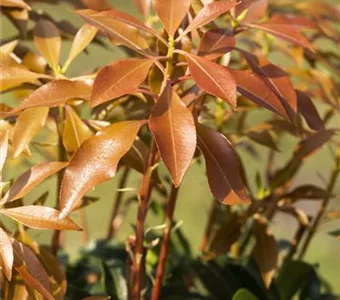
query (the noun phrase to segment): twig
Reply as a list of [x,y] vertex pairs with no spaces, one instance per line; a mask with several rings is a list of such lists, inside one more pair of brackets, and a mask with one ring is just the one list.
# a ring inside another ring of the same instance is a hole
[[171,227],[173,222],[173,217],[178,193],[178,189],[172,184],[169,199],[166,212],[166,226],[164,232],[163,239],[160,252],[159,260],[156,273],[156,277],[154,286],[152,292],[151,300],[156,300],[160,299],[160,295],[162,284],[162,280],[164,275],[169,245],[171,231]]

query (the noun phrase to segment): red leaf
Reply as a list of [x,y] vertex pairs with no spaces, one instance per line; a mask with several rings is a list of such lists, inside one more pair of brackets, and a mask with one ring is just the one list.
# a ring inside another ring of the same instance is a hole
[[189,166],[196,148],[196,131],[192,114],[186,106],[182,102],[176,92],[174,92],[170,84],[168,84],[163,91],[154,107],[153,107],[149,121],[149,126],[154,136],[162,158],[169,171],[175,186],[179,186],[185,173]]
[[198,123],[196,127],[198,135],[197,138],[198,145],[205,158],[208,179],[211,191],[217,200],[224,204],[243,204],[249,202],[240,174],[240,168],[239,159],[234,149],[231,144],[223,135],[216,131]]
[[139,87],[140,84],[144,81],[148,74],[150,68],[156,59],[128,59],[126,60],[122,60],[116,61],[109,65],[102,68],[97,75],[94,83],[92,96],[90,102],[90,106],[93,107],[112,99],[119,97],[132,92]]
[[97,132],[97,134],[85,141],[73,156],[66,171],[62,181],[60,195],[60,206],[61,214],[60,218],[63,218],[71,212],[81,199],[91,188],[100,183],[102,183],[114,177],[118,163],[123,156],[128,152],[132,145],[140,128],[146,121],[127,121],[115,123]]
[[190,72],[192,77],[199,87],[209,93],[224,100],[228,103],[234,108],[236,107],[236,84],[234,79],[227,68],[201,57],[180,50],[176,50],[181,54],[184,55],[188,62]]
[[190,0],[153,0],[154,8],[169,35],[170,36],[174,36],[178,28],[189,9],[190,5]]
[[235,44],[235,39],[231,32],[228,30],[220,28],[215,28],[205,32],[203,36],[200,41],[198,49],[198,55],[203,56],[207,59],[212,60],[216,59],[231,51]]

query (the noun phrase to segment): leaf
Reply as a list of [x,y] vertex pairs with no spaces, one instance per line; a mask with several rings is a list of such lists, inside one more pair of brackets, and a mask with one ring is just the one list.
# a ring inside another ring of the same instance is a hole
[[63,142],[65,149],[69,152],[75,152],[85,140],[91,137],[93,133],[89,128],[80,118],[77,114],[70,106],[66,106],[66,118],[63,131]]
[[296,91],[298,103],[298,110],[302,115],[305,119],[307,123],[310,128],[317,131],[326,129],[325,128],[323,122],[319,115],[317,110],[309,96],[301,91],[298,90]]
[[338,240],[340,240],[340,229],[336,230],[333,230],[327,233],[330,235],[334,237]]
[[233,296],[232,300],[258,300],[258,298],[252,293],[248,290],[244,288],[240,288]]
[[4,198],[8,201],[12,201],[23,197],[29,192],[37,186],[44,180],[48,177],[56,173],[67,166],[68,162],[44,162],[46,163],[41,163],[31,168],[19,176],[14,182],[9,191]]
[[235,46],[235,39],[230,30],[219,28],[214,28],[205,32],[200,41],[198,49],[198,55],[204,57],[209,60],[214,60],[218,58],[231,51]]
[[27,206],[23,206],[14,208],[6,209],[2,209],[1,213],[17,221],[22,224],[31,228],[38,229],[43,229],[66,230],[74,230],[78,231],[82,229],[76,225],[71,219],[67,217],[62,219],[59,218],[59,211],[49,207],[46,207],[31,205]]
[[268,228],[266,220],[260,215],[255,215],[255,224],[253,229],[256,240],[255,246],[252,252],[252,256],[253,256],[261,273],[261,275],[266,287],[269,288],[270,285],[277,267],[278,259],[278,253],[279,251],[277,243],[271,232]]
[[304,185],[296,187],[293,191],[283,195],[282,198],[289,198],[293,202],[300,200],[311,199],[322,199],[328,196],[328,192],[324,189],[313,185]]
[[45,299],[52,300],[55,298],[51,294],[51,286],[49,278],[43,266],[38,259],[34,253],[29,247],[22,243],[16,240],[13,241],[14,259],[14,266],[25,282],[26,282],[27,286],[32,288],[38,291]]
[[130,150],[124,155],[122,159],[123,163],[130,167],[134,168],[136,170],[141,173],[144,173],[145,169],[147,165],[148,153],[148,148],[145,144],[141,139],[137,137],[132,146]]
[[56,72],[58,68],[59,64],[60,55],[61,49],[61,39],[59,31],[57,27],[50,21],[41,19],[36,25],[34,29],[34,41],[35,45],[41,54],[46,60],[52,69]]
[[64,62],[63,71],[65,72],[68,67],[75,57],[81,53],[91,42],[95,36],[98,30],[95,27],[88,24],[84,24],[77,32],[73,40],[72,46],[67,59],[65,63]]
[[303,285],[307,278],[307,274],[313,270],[312,266],[302,261],[291,261],[286,263],[281,267],[276,281],[279,292],[282,300],[288,300],[292,298]]
[[312,45],[309,42],[306,37],[302,35],[299,31],[295,29],[295,26],[284,26],[281,24],[277,23],[272,20],[267,20],[269,21],[257,24],[248,24],[249,27],[254,28],[265,31],[266,32],[276,37],[308,49],[313,52],[315,52]]
[[333,211],[328,211],[327,214],[327,218],[331,220],[333,220],[340,219],[340,210],[331,210]]
[[31,9],[29,5],[28,5],[22,0],[1,0],[0,3],[1,6],[10,7],[25,9],[31,10],[29,9]]
[[305,212],[302,210],[291,205],[288,204],[286,205],[279,206],[279,211],[289,214],[297,219],[298,222],[302,225],[306,227],[310,226],[309,225],[309,219]]
[[288,117],[287,113],[282,105],[280,100],[278,97],[271,89],[258,75],[251,71],[247,70],[230,70],[231,73],[236,82],[238,92],[244,96],[257,104],[266,108],[273,112],[278,114],[287,119]]
[[156,59],[128,59],[126,60],[122,60],[116,61],[109,65],[102,68],[97,75],[94,82],[92,97],[89,103],[91,107],[93,107],[112,99],[119,97],[132,92],[139,87],[140,84],[144,81],[148,74],[148,71]]
[[9,281],[11,281],[12,273],[13,262],[14,258],[13,253],[13,249],[11,241],[9,237],[5,231],[0,227],[0,264],[1,268]]
[[85,194],[93,187],[98,184],[109,180],[114,176],[117,168],[117,164],[124,154],[128,152],[132,145],[140,128],[146,121],[127,121],[115,123],[107,127],[100,131],[94,136],[85,141],[73,156],[66,171],[62,181],[60,195],[60,202],[61,218],[63,218],[71,212]]
[[176,187],[180,186],[181,181],[191,162],[196,148],[196,131],[192,114],[186,106],[182,102],[177,94],[168,83],[159,98],[157,102],[152,109],[149,121],[149,127],[154,136],[156,142],[162,159],[165,165],[169,171],[173,182]]
[[147,17],[150,11],[151,1],[152,0],[134,0],[135,3],[140,12],[142,13],[144,17]]
[[15,158],[19,156],[29,145],[32,140],[44,127],[48,116],[49,108],[45,107],[39,107],[35,108],[31,108],[21,112],[15,124],[14,130],[13,143],[12,141],[13,157]]
[[3,9],[2,11],[4,15],[6,15],[17,29],[18,30],[20,34],[20,38],[25,39],[27,38],[27,25],[29,17],[28,10],[26,9]]
[[209,93],[217,97],[221,98],[231,105],[235,110],[236,106],[236,84],[234,79],[227,68],[219,65],[204,58],[180,50],[176,50],[181,54],[184,55],[188,62],[189,69],[192,77],[199,87]]
[[132,49],[137,51],[145,55],[151,55],[148,49],[149,47],[146,40],[141,33],[141,26],[145,31],[147,27],[148,33],[153,31],[142,23],[142,22],[130,16],[118,11],[112,10],[105,12],[99,13],[95,11],[91,10],[78,10],[77,13],[86,22],[104,32],[108,37],[113,39]]
[[234,7],[238,4],[236,1],[220,1],[216,2],[213,2],[206,5],[201,9],[197,15],[185,30],[181,33],[180,38],[189,32],[205,25],[219,17],[220,15],[224,14]]
[[223,204],[243,204],[249,202],[240,174],[240,168],[239,159],[234,149],[231,144],[223,135],[216,131],[200,124],[196,124],[196,129],[198,134],[197,139],[198,145],[205,158],[208,179],[210,188],[215,198]]
[[190,0],[153,0],[153,5],[156,12],[164,26],[170,37],[173,37],[175,34],[182,21],[188,12],[190,5]]
[[24,109],[42,106],[49,107],[54,107],[65,104],[67,100],[74,99],[89,99],[91,94],[91,90],[92,86],[84,81],[72,81],[61,79],[63,80],[55,80],[48,83],[44,85],[37,89],[25,99],[15,108],[9,114],[14,114]]
[[81,200],[77,205],[77,206],[74,207],[74,211],[78,210],[92,204],[93,203],[97,202],[97,201],[101,198],[97,197],[84,196]]
[[247,9],[245,17],[241,20],[241,23],[253,23],[259,20],[264,17],[267,11],[268,7],[268,0],[259,0],[251,3],[251,4]]
[[0,172],[1,172],[6,161],[7,156],[8,152],[9,131],[8,129],[3,129],[5,130],[0,130]]

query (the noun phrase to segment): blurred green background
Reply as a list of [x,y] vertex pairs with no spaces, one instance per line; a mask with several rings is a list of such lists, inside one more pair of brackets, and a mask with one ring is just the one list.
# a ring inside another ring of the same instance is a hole
[[[181,188],[175,214],[175,219],[183,221],[182,229],[188,238],[194,252],[198,254],[198,248],[207,220],[207,216],[212,200],[205,174],[204,165],[193,164],[186,175]],[[340,242],[333,237],[329,236],[328,232],[339,228],[339,221],[322,222],[306,256],[307,261],[319,266],[321,275],[331,284],[335,292],[340,293],[340,262],[339,258]],[[121,172],[118,172],[114,179],[96,187],[90,196],[99,196],[101,199],[86,209],[86,213],[91,240],[105,237],[108,225],[108,221]],[[113,47],[108,44],[108,49],[95,45],[90,45],[88,56],[84,52],[76,58],[69,69],[68,76],[78,76],[126,55],[119,47]],[[332,156],[329,148],[325,147],[316,155],[311,157],[300,171],[294,184],[295,186],[306,183],[324,187],[324,183],[320,179],[318,173],[327,179],[330,175],[332,164]],[[237,149],[244,165],[250,183],[254,188],[256,172],[261,172],[266,162],[268,150],[264,147],[253,144],[260,153],[260,158],[255,159],[242,149]],[[56,5],[34,3],[33,7],[42,9],[52,16],[57,20],[67,19],[76,26],[82,25],[82,21],[72,12],[73,8],[67,3],[61,1]],[[9,180],[44,159],[41,155],[33,151],[33,159],[23,158],[9,160],[4,171],[4,179]],[[285,215],[279,214],[273,221],[273,229],[278,238],[291,238],[297,225],[294,219]],[[56,177],[52,177],[46,181],[24,199],[27,204],[47,190],[50,191],[47,206],[55,206]],[[281,151],[276,157],[276,166],[281,167],[291,156],[297,139],[287,135],[281,141],[279,147]],[[133,234],[132,225],[136,217],[136,205],[131,205],[126,218],[117,236],[117,241],[124,241],[128,234]],[[76,258],[81,243],[81,232],[67,232],[65,242],[66,251],[70,254],[72,258]],[[117,8],[141,18],[134,5],[132,0],[111,0],[110,2]],[[16,31],[12,24],[2,15],[1,22],[2,38],[5,39],[13,35]],[[320,201],[301,201],[298,206],[308,213],[314,213],[320,205]],[[32,235],[40,242],[45,243],[50,241],[51,231],[45,231],[31,230]],[[259,110],[252,114],[251,122],[257,123],[268,118],[269,114],[264,110]],[[135,172],[130,178],[127,186],[134,188],[138,191],[141,176]],[[146,226],[150,227],[162,224],[162,220],[149,213]],[[66,59],[71,43],[70,41],[64,41],[62,51],[62,62]],[[1,101],[13,104],[13,96],[9,93],[1,96]],[[330,209],[340,209],[339,198],[335,198],[331,204]],[[275,63],[281,65],[286,62],[273,57]],[[72,217],[79,225],[79,216],[75,213]],[[337,182],[336,192],[340,196],[340,182]],[[340,117],[333,125],[340,128]],[[132,195],[133,192],[126,192],[126,198]],[[45,137],[49,133],[45,131],[40,135]],[[32,41],[25,44],[33,47]],[[319,106],[321,112],[324,108]],[[163,166],[161,171],[165,172]]]

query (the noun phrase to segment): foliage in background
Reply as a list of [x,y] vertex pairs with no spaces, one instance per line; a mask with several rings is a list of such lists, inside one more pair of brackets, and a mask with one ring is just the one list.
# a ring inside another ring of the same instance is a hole
[[[303,261],[303,257],[320,223],[326,214],[330,220],[339,218],[339,212],[326,210],[330,200],[336,196],[334,188],[340,171],[340,148],[332,123],[339,111],[339,54],[323,50],[319,43],[320,39],[332,45],[339,43],[339,32],[335,25],[340,16],[339,10],[321,1],[281,1],[270,3],[266,0],[224,1],[178,0],[135,0],[145,22],[119,11],[104,1],[69,1],[75,8],[74,12],[86,22],[78,30],[69,21],[56,21],[46,12],[34,9],[34,1],[1,0],[1,11],[17,28],[19,34],[1,42],[1,93],[12,93],[20,100],[14,108],[1,102],[0,168],[6,167],[6,161],[21,156],[31,157],[31,148],[37,149],[46,158],[10,182],[1,177],[1,244],[0,254],[2,297],[6,299],[213,299],[290,299],[296,294],[301,299],[333,299],[332,290],[318,274],[317,267]],[[193,255],[174,213],[178,192],[183,178],[190,165],[205,163],[206,175],[214,200],[206,219],[206,230],[201,243],[199,257]],[[64,230],[82,230],[85,245],[88,241],[87,222],[83,209],[100,200],[86,195],[91,189],[115,176],[117,169],[123,169],[106,238],[85,249],[80,259],[74,264],[69,263],[62,253]],[[91,42],[105,47],[104,38],[123,49],[131,58],[115,61],[92,72],[69,78],[68,73],[73,61]],[[292,187],[296,175],[306,160],[327,143],[334,161],[323,187],[308,184]],[[234,147],[244,149],[257,159],[258,155],[253,142],[269,148],[267,163],[263,167],[264,177],[246,178],[243,165]],[[23,198],[51,175],[58,175],[57,191],[59,198],[55,208],[45,206],[47,192],[30,204]],[[271,221],[278,212],[293,216],[299,226],[290,240],[278,242],[271,230]],[[138,210],[133,235],[127,237],[125,245],[111,244],[131,204],[137,202]],[[289,160],[276,167],[275,159],[279,141],[285,133],[299,138]],[[29,236],[29,228],[55,230],[49,246],[41,246]],[[123,202],[123,193],[132,190],[125,184],[132,172],[139,172],[141,180],[140,190]],[[320,209],[312,216],[295,206],[301,199],[314,199],[320,202]],[[271,53],[280,53],[293,61],[296,67],[283,69],[270,61]],[[249,120],[251,112],[264,109],[272,112],[269,120],[251,126]],[[148,213],[156,214],[164,219],[164,224],[152,229],[145,229],[145,220]],[[66,62],[59,63],[63,39],[73,40]],[[43,129],[56,138],[54,143],[35,139]],[[10,230],[2,217],[16,221],[15,230]],[[315,105],[316,100],[326,107],[324,115],[320,115]],[[50,149],[57,149],[59,161],[51,161]],[[77,212],[82,224],[76,225],[69,216]],[[35,48],[31,49],[22,44],[26,40],[33,40]],[[151,193],[158,193],[160,201],[150,201]],[[165,165],[169,175],[159,172],[161,163]],[[330,233],[339,238],[339,231]]]

